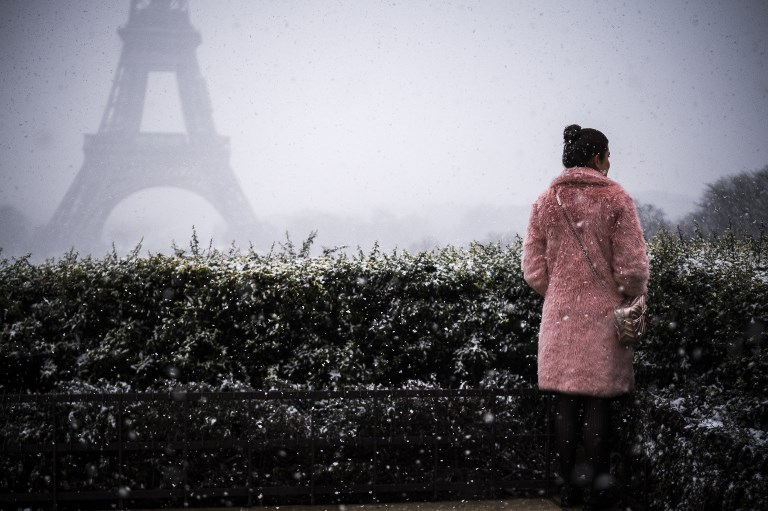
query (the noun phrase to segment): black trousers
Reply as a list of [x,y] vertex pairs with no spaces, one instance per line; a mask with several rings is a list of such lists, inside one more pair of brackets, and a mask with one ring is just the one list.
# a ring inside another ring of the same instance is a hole
[[[588,396],[557,393],[554,399],[554,412],[555,445],[559,456],[559,471],[564,483],[582,486],[608,485],[610,480],[610,439],[611,405],[614,398],[603,398]],[[583,442],[584,454],[584,463],[576,464],[577,450],[579,440]]]

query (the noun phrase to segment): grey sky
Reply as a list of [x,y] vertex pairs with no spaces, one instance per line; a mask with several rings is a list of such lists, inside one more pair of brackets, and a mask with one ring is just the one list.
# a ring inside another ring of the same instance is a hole
[[[768,160],[768,1],[751,1],[388,1],[190,0],[191,19],[204,40],[197,53],[210,93],[218,132],[231,138],[233,168],[258,217],[290,227],[297,216],[311,217],[319,212],[341,219],[443,215],[449,208],[477,208],[511,215],[509,206],[527,206],[560,169],[561,132],[569,122],[600,129],[610,138],[613,177],[646,202],[659,190],[681,195],[690,205],[708,183],[723,175],[762,168]],[[122,46],[115,29],[127,22],[128,0],[1,0],[0,13],[0,205],[17,207],[35,224],[46,223],[82,164],[83,134],[97,131]],[[148,130],[175,130],[180,119],[168,76],[157,76],[150,84],[150,105],[145,123]],[[128,216],[140,208],[163,214],[171,198],[202,215],[209,206],[198,198],[159,189],[120,206]],[[494,218],[477,227],[479,237],[508,223],[516,228],[527,220],[516,213],[512,219]],[[668,197],[657,195],[660,207],[677,207]]]

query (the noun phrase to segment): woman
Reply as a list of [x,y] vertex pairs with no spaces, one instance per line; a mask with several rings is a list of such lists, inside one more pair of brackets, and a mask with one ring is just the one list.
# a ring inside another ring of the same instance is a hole
[[[610,406],[612,400],[631,391],[634,385],[633,348],[619,344],[613,321],[613,309],[623,301],[646,292],[649,273],[645,242],[633,200],[619,184],[607,177],[610,168],[608,140],[600,131],[573,125],[564,129],[563,172],[533,204],[523,250],[523,268],[525,281],[544,298],[538,349],[538,381],[540,389],[555,393],[555,433],[562,480],[561,507],[579,505],[585,496],[589,510],[609,507],[610,468],[609,457]],[[581,424],[586,464],[576,467],[576,440]],[[595,268],[592,272],[585,249]],[[583,423],[578,415],[583,409]]]

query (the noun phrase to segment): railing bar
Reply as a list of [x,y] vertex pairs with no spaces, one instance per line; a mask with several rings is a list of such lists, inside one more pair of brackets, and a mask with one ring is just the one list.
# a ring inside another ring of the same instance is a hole
[[[345,439],[346,446],[352,444],[362,447],[374,445],[383,440],[392,445],[403,445],[420,441],[435,441],[435,436],[407,435],[401,437],[381,436],[375,436],[357,437]],[[55,447],[58,453],[97,452],[116,452],[120,450],[120,444],[115,442],[110,444],[94,445],[81,445],[65,443],[57,443]],[[168,448],[183,448],[185,444],[183,440],[160,442],[154,440],[150,442],[132,442],[124,444],[123,451],[161,451]],[[245,442],[233,439],[226,440],[188,441],[186,445],[191,449],[211,450],[217,448],[232,448]],[[41,447],[36,444],[21,444],[0,451],[13,454],[22,453],[41,453],[52,452],[54,448],[53,443]],[[294,447],[310,445],[312,441],[308,438],[283,438],[281,439],[269,439],[261,444],[273,447],[280,445],[288,445]],[[529,439],[533,441],[543,437],[546,445],[547,437],[541,434],[514,434],[516,439]],[[314,442],[319,447],[336,445],[335,441],[318,437]],[[451,442],[437,434],[439,445],[445,445]]]
[[[12,404],[8,400],[8,394],[3,390],[3,406],[2,413],[5,418],[3,429],[6,432],[9,428],[11,417]],[[4,438],[2,444],[2,448],[4,449],[8,446],[9,440],[8,438]]]
[[315,428],[314,414],[315,408],[315,401],[313,400],[310,407],[310,437],[311,441],[310,444],[310,476],[311,498],[311,505],[314,505],[316,501],[315,488],[315,480],[314,476],[315,466],[315,451],[316,447]]
[[183,446],[182,467],[183,493],[183,500],[182,505],[187,508],[188,502],[188,493],[189,489],[188,480],[188,443],[189,439],[188,437],[189,421],[191,414],[188,407],[190,402],[186,400],[182,402],[183,423],[184,424],[183,431]]
[[[433,430],[433,463],[432,478],[433,498],[437,499],[437,475],[439,466],[438,463],[438,453],[439,449],[438,440],[438,430],[437,421],[434,421]],[[436,404],[438,397],[434,397],[433,406],[432,405],[433,410],[437,408]]]
[[[114,496],[114,492],[103,490],[73,491],[60,492],[59,501],[104,500]],[[406,491],[425,491],[431,489],[431,483],[396,483],[394,484],[382,484],[376,485],[376,490],[387,493],[393,493]],[[150,499],[166,497],[183,496],[183,489],[166,489],[144,490],[135,489],[131,493],[131,499]],[[282,496],[308,494],[311,490],[307,487],[286,485],[278,486],[256,487],[266,495]],[[52,493],[39,493],[35,494],[0,494],[0,502],[46,502],[52,499]],[[226,493],[236,496],[245,496],[249,490],[241,487],[232,488],[199,488],[198,492],[210,495],[222,495]],[[482,484],[473,483],[453,482],[455,483],[438,483],[438,490],[482,489]],[[545,488],[546,482],[539,480],[518,480],[510,482],[509,487],[530,488]],[[366,493],[371,491],[371,485],[345,485],[343,493]],[[319,494],[328,494],[340,491],[340,487],[334,486],[317,486],[315,491]]]
[[53,463],[53,500],[52,507],[54,510],[58,509],[58,458],[56,446],[56,433],[58,425],[56,410],[56,403],[51,403],[50,407],[52,415],[53,426],[51,439],[52,443]]
[[545,398],[545,404],[546,408],[545,413],[545,478],[547,482],[546,493],[547,498],[551,495],[552,464],[551,441],[551,432],[552,424],[551,420],[552,408],[552,394],[547,394]]
[[253,436],[252,433],[253,427],[251,419],[251,403],[247,402],[245,405],[246,409],[246,419],[245,438],[246,446],[247,464],[246,487],[248,488],[247,505],[249,508],[253,506],[253,485],[252,456],[251,440]]
[[123,479],[123,463],[124,459],[123,455],[124,445],[123,446],[124,437],[122,429],[123,425],[122,392],[117,393],[121,399],[118,402],[118,505],[119,509],[124,509],[124,500],[122,496],[124,492],[122,491]]
[[380,423],[378,400],[378,395],[372,396],[374,419],[374,430],[371,432],[374,434],[373,441],[373,468],[372,481],[374,486],[373,493],[374,502],[378,502],[378,494],[376,488],[378,480],[378,452],[379,448],[378,441],[381,424]]
[[[213,402],[266,400],[281,401],[293,397],[310,401],[310,438],[269,439],[261,444],[260,453],[271,444],[280,443],[294,446],[299,449],[309,443],[311,447],[310,488],[312,503],[325,487],[319,486],[315,471],[317,449],[325,445],[337,445],[340,441],[346,445],[353,441],[357,445],[373,445],[373,485],[368,485],[374,500],[378,499],[377,489],[385,487],[379,484],[378,467],[380,461],[379,450],[381,439],[386,440],[380,419],[380,397],[385,396],[393,400],[419,398],[436,402],[446,397],[448,410],[454,409],[454,401],[480,397],[484,401],[490,399],[490,408],[494,416],[491,426],[491,491],[496,491],[499,479],[498,465],[497,430],[496,418],[498,403],[497,396],[532,396],[537,393],[531,389],[515,389],[511,391],[500,391],[495,389],[421,390],[403,391],[312,391],[233,393],[150,393],[144,394],[130,393],[78,395],[56,395],[57,399],[48,399],[48,395],[39,395],[19,402],[47,403],[53,414],[54,427],[51,445],[35,452],[52,451],[54,459],[54,507],[58,506],[58,458],[61,453],[107,451],[117,447],[119,459],[118,477],[122,485],[126,450],[152,450],[158,443],[154,435],[150,434],[150,442],[125,442],[124,418],[128,401],[138,402],[152,400],[179,404],[171,406],[178,411],[180,407],[184,413],[184,437],[181,443],[184,450],[183,480],[185,502],[188,502],[189,462],[189,449],[214,450],[243,444],[232,440],[205,440],[204,435],[191,442],[189,429],[191,425],[190,405],[204,398]],[[81,446],[56,442],[59,403],[93,402],[100,398],[105,402],[118,402],[118,443],[106,446]],[[317,401],[329,399],[357,399],[370,396],[374,404],[374,435],[367,437],[332,439],[318,439],[316,421]],[[424,483],[435,499],[445,485],[438,482],[440,446],[451,442],[455,435],[457,440],[450,445],[461,445],[462,439],[450,430],[449,438],[438,440],[439,421],[434,421],[432,438],[423,435],[401,435],[393,444],[433,445],[433,471],[431,484]],[[251,437],[253,429],[250,406],[246,409],[246,449],[248,453],[248,474],[246,478],[247,497],[251,503],[253,490],[251,485],[254,447]],[[550,397],[546,396],[547,410],[545,414],[545,472],[547,476],[544,486],[549,493],[551,468],[550,451]],[[2,449],[6,452],[24,452],[31,446],[19,445],[14,448]],[[514,435],[518,439],[527,437],[540,438],[539,428],[534,428],[531,435]],[[473,483],[451,487],[478,488],[486,494],[488,488],[482,488]],[[456,425],[462,428],[476,422],[461,420]],[[350,487],[342,483],[334,489],[343,493]],[[179,442],[161,442],[158,447],[178,445]],[[306,408],[302,406],[302,413],[306,413]]]
[[[497,456],[496,447],[496,417],[497,413],[496,406],[497,401],[495,396],[490,396],[490,405],[488,408],[488,412],[490,415],[490,437],[491,447],[490,445],[491,455],[490,467],[491,475],[491,493],[490,498],[496,498],[499,492],[497,492],[496,471]],[[484,422],[486,422],[486,415],[484,412],[483,417]]]
[[18,394],[10,396],[21,402],[49,402],[128,401],[153,401],[162,398],[166,401],[198,401],[204,398],[215,401],[242,400],[284,400],[309,398],[314,400],[351,398],[362,399],[380,396],[396,398],[463,397],[483,397],[489,395],[505,396],[528,395],[538,392],[534,387],[508,389],[393,389],[330,391],[313,390],[309,391],[257,391],[235,392],[175,392],[159,393],[153,392],[139,393],[135,392],[111,393],[56,394]]

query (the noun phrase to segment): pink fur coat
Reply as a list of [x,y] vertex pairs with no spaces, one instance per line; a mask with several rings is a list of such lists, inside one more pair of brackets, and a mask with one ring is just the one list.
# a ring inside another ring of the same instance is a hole
[[[634,350],[619,344],[613,323],[613,308],[627,298],[646,293],[649,276],[648,260],[642,230],[633,201],[619,184],[592,168],[567,168],[533,204],[523,249],[523,268],[525,281],[544,298],[538,349],[538,381],[540,389],[602,397],[615,396],[629,392],[634,386],[633,358]],[[607,284],[602,286],[593,274],[556,201],[557,190],[574,227],[590,255],[596,271]]]

